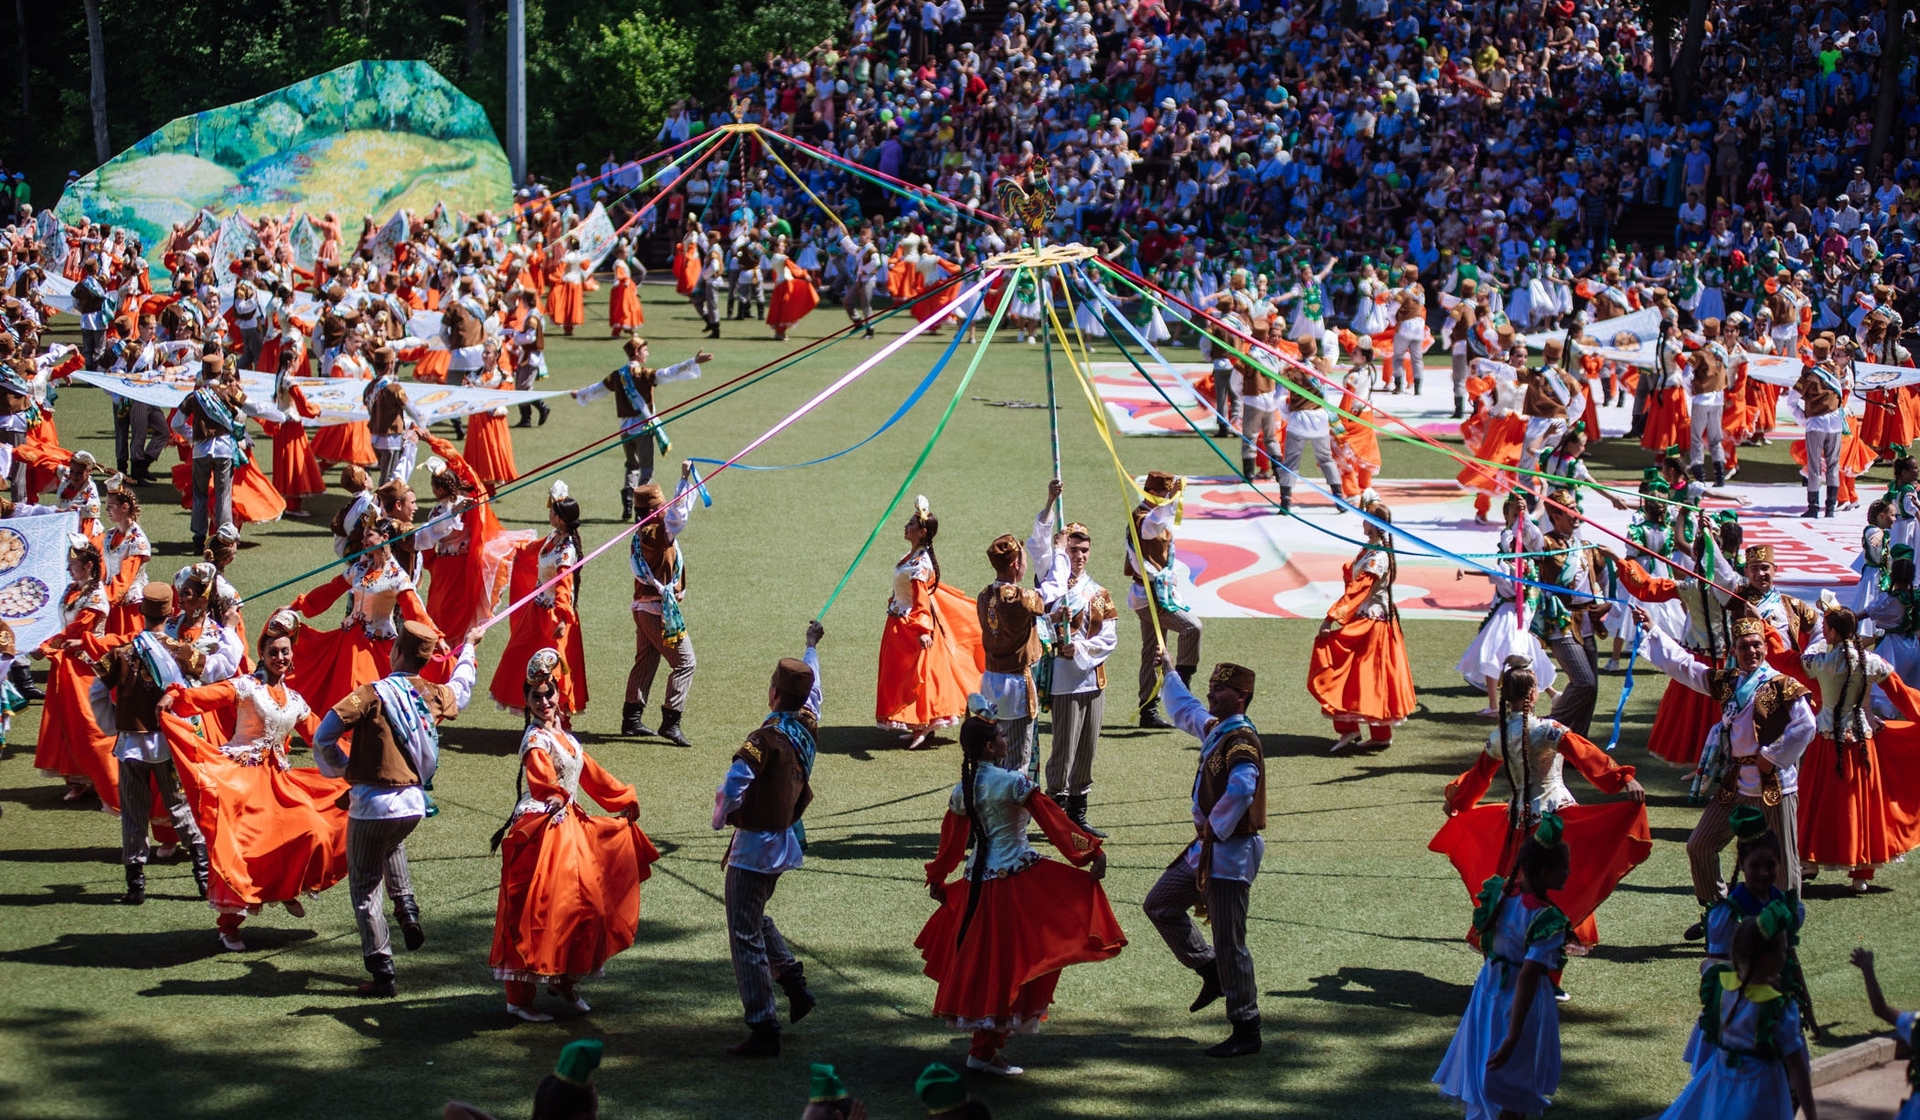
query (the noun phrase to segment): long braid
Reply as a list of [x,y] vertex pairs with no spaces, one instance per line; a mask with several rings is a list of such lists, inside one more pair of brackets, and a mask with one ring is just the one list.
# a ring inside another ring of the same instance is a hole
[[988,861],[988,840],[986,831],[977,809],[975,790],[978,773],[978,761],[968,756],[963,762],[962,779],[964,806],[970,825],[970,840],[973,850],[973,864],[969,876],[969,892],[966,906],[956,938],[956,947],[963,943],[976,911]]
[[1502,765],[1513,795],[1509,805],[1509,822],[1511,827],[1518,828],[1521,824],[1520,807],[1520,787],[1515,783],[1511,753],[1509,747],[1509,730],[1510,708],[1507,695],[1508,691],[1507,684],[1512,672],[1511,668],[1504,668],[1500,679],[1498,715]]

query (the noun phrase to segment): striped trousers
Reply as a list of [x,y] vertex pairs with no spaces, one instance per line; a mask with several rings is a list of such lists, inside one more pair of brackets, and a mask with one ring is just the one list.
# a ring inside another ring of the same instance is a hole
[[387,921],[378,889],[384,880],[387,896],[396,899],[412,893],[404,842],[423,818],[413,816],[387,819],[349,819],[347,831],[348,883],[364,957],[391,956],[391,945]]
[[[1145,898],[1143,909],[1181,964],[1196,971],[1217,962],[1229,1021],[1235,1023],[1254,1021],[1259,1017],[1257,984],[1251,955],[1246,945],[1246,925],[1249,909],[1251,883],[1211,877],[1204,895],[1197,886],[1195,871],[1187,864],[1184,850],[1168,867]],[[1190,910],[1205,899],[1213,940],[1211,947],[1192,919]]]
[[1797,793],[1784,795],[1779,806],[1768,806],[1756,798],[1736,798],[1732,803],[1722,803],[1717,798],[1708,801],[1686,844],[1691,876],[1697,899],[1704,908],[1724,896],[1719,854],[1736,839],[1729,822],[1730,813],[1737,806],[1748,805],[1761,810],[1769,828],[1780,842],[1782,858],[1779,887],[1785,892],[1798,892],[1801,887],[1801,868],[1797,837]]
[[171,758],[155,763],[123,758],[118,760],[118,784],[121,801],[122,862],[131,865],[146,865],[149,857],[148,832],[156,787],[180,842],[190,844],[203,844],[204,840],[181,788]]
[[724,895],[729,934],[730,953],[746,1021],[751,1026],[777,1026],[778,1016],[774,999],[774,984],[784,982],[804,982],[803,965],[793,956],[765,908],[778,883],[780,875],[755,872],[729,865],[726,870]]

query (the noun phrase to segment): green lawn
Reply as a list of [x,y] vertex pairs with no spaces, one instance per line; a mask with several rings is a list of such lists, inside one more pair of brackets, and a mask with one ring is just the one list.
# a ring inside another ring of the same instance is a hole
[[[583,989],[595,1012],[539,1026],[510,1023],[486,963],[498,872],[486,843],[512,802],[518,722],[481,698],[449,733],[436,797],[443,810],[408,845],[430,940],[400,960],[401,998],[367,1002],[351,991],[363,975],[344,885],[293,920],[277,909],[247,923],[248,953],[222,953],[183,862],[160,868],[144,909],[119,907],[118,826],[95,810],[67,808],[30,762],[38,710],[23,714],[0,772],[0,1114],[22,1117],[425,1117],[456,1096],[508,1117],[526,1115],[532,1087],[566,1039],[604,1037],[608,1056],[599,1078],[608,1116],[770,1118],[794,1115],[804,1102],[808,1061],[834,1062],[876,1118],[919,1115],[911,1081],[929,1060],[961,1061],[965,1042],[927,1014],[933,991],[911,944],[931,908],[920,881],[959,762],[957,749],[908,754],[870,724],[876,653],[898,525],[889,526],[825,623],[825,714],[806,868],[785,877],[770,910],[807,966],[822,1003],[774,1062],[745,1063],[722,1052],[742,1034],[719,901],[725,835],[709,831],[712,791],[740,737],[759,721],[771,661],[792,652],[934,426],[962,365],[957,361],[917,411],[859,452],[815,469],[723,475],[685,533],[691,595],[685,609],[701,662],[687,721],[694,749],[614,738],[629,648],[628,579],[617,550],[584,576],[592,702],[579,727],[596,759],[641,789],[642,824],[665,854],[644,889],[639,943]],[[1258,1058],[1222,1065],[1199,1054],[1226,1031],[1219,1010],[1188,1016],[1194,978],[1173,961],[1138,908],[1148,886],[1191,834],[1186,804],[1196,745],[1182,735],[1127,729],[1127,687],[1115,688],[1092,814],[1112,832],[1109,893],[1133,943],[1116,961],[1067,971],[1049,1028],[1010,1047],[1026,1078],[976,1086],[1003,1117],[1452,1116],[1428,1084],[1480,965],[1462,939],[1470,905],[1454,873],[1424,846],[1441,822],[1440,787],[1467,765],[1487,727],[1451,666],[1472,631],[1465,623],[1407,624],[1423,708],[1387,753],[1328,758],[1329,729],[1301,688],[1314,623],[1209,620],[1203,656],[1255,666],[1263,687],[1251,714],[1267,735],[1271,822],[1250,928],[1268,1044]],[[1645,768],[1656,851],[1600,912],[1604,945],[1568,970],[1558,1117],[1638,1117],[1662,1107],[1685,1083],[1681,1051],[1695,1008],[1697,950],[1677,938],[1695,915],[1680,844],[1693,820],[1680,779],[1641,748],[1661,688],[1643,673],[1620,756]],[[1048,477],[1047,414],[963,401],[917,486],[941,517],[945,577],[971,592],[991,579],[983,547],[998,532],[1024,532]],[[1861,898],[1826,880],[1816,887],[1802,954],[1833,1047],[1876,1030],[1845,954],[1856,943],[1883,948],[1883,978],[1896,1005],[1920,1005],[1920,971],[1911,955],[1916,875],[1901,864]],[[670,424],[676,453],[725,458],[886,340],[842,344],[747,391]],[[835,452],[874,430],[937,357],[938,344],[921,340],[771,443],[756,461],[785,464]],[[1061,413],[1068,513],[1094,527],[1097,577],[1118,586],[1124,500],[1076,393]],[[252,529],[233,578],[244,594],[331,559],[325,525],[339,499],[313,501],[316,517]],[[611,401],[584,411],[563,400],[544,429],[515,433],[523,469],[610,431]],[[997,344],[968,395],[1044,401],[1039,349]],[[568,470],[565,477],[587,509],[589,548],[616,531],[617,452]],[[783,354],[761,324],[728,324],[704,386]],[[1126,466],[1214,474],[1219,464],[1197,439],[1123,442]],[[79,387],[61,396],[60,427],[69,444],[111,452],[105,398]],[[667,288],[649,288],[656,361],[678,360],[693,348],[698,325]],[[577,387],[618,363],[615,342],[553,339],[553,385]],[[188,521],[148,490],[157,571],[181,564]],[[1386,441],[1387,476],[1436,477],[1454,470],[1439,457]],[[511,528],[542,523],[545,483],[508,496],[499,512]],[[1747,477],[1785,470],[1786,446],[1748,455]],[[805,339],[841,324],[838,309],[824,306],[795,333]],[[1138,644],[1126,624],[1114,679],[1130,681]],[[483,689],[504,639],[494,636],[481,651]],[[1637,475],[1638,448],[1601,463]],[[249,606],[255,626],[292,588]],[[1620,677],[1607,677],[1600,710],[1612,712]]]

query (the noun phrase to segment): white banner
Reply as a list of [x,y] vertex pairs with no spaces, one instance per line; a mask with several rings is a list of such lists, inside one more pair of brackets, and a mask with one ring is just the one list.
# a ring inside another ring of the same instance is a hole
[[386,224],[379,229],[371,240],[369,247],[374,261],[378,268],[384,272],[392,263],[396,247],[407,240],[411,221],[409,213],[403,208],[395,212]]
[[[565,390],[527,392],[403,382],[411,402],[430,423],[523,404],[561,395]],[[295,378],[305,397],[322,415],[303,421],[309,426],[327,426],[369,419],[362,398],[368,381],[344,378]],[[191,372],[170,378],[82,372],[73,373],[73,380],[93,385],[114,394],[167,410],[175,409],[193,389],[194,378]],[[239,377],[247,396],[246,413],[257,418],[279,421],[286,417],[273,405],[274,374],[243,369]]]
[[70,313],[74,313],[75,309],[72,294],[76,282],[58,274],[49,274],[40,286],[41,299],[53,310]]
[[304,270],[311,270],[317,261],[321,240],[320,233],[304,211],[299,216],[287,236],[293,267]]
[[0,616],[13,630],[18,651],[26,652],[35,648],[62,629],[60,598],[69,580],[66,565],[69,535],[77,529],[77,513],[64,512],[0,520]]
[[[1579,340],[1581,347],[1591,352],[1597,347],[1631,351],[1637,349],[1639,344],[1657,338],[1661,322],[1659,309],[1649,308],[1587,325]],[[1562,330],[1527,333],[1521,336],[1531,350],[1541,350],[1547,340],[1564,341],[1567,332]]]
[[259,237],[251,222],[237,210],[221,221],[215,240],[212,257],[212,268],[223,290],[231,291],[232,275],[229,265],[250,253],[259,243]]
[[572,232],[572,236],[579,238],[580,252],[585,255],[584,271],[590,273],[598,269],[600,264],[615,247],[618,237],[603,204],[596,202],[592,211]]

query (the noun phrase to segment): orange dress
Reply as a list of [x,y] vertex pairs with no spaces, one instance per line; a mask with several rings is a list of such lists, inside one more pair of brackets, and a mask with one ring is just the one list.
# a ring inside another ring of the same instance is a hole
[[1389,553],[1370,546],[1344,568],[1346,592],[1329,610],[1327,618],[1339,624],[1319,632],[1313,642],[1307,688],[1329,719],[1358,719],[1374,725],[1400,724],[1416,707],[1416,696],[1403,634],[1391,598]]
[[[957,724],[966,714],[968,694],[978,690],[985,662],[975,600],[955,587],[936,581],[934,567],[924,551],[910,553],[897,566],[880,647],[876,699],[876,723],[885,729],[914,730]],[[922,648],[922,636],[931,636],[931,644]]]
[[[105,587],[96,584],[91,589],[69,584],[58,606],[66,625],[38,648],[49,663],[34,765],[43,775],[92,784],[108,812],[119,812],[118,768],[112,756],[115,737],[100,730],[87,697],[95,676],[90,660],[105,651],[100,643],[109,609]],[[81,641],[83,649],[70,654],[63,649],[67,641]]]
[[125,531],[115,528],[109,529],[103,541],[104,555],[110,576],[105,590],[109,608],[105,633],[126,636],[136,634],[145,628],[140,605],[140,593],[146,582],[146,566],[152,555],[152,545],[138,522],[132,522]]
[[[1841,747],[1829,733],[1816,734],[1799,765],[1798,841],[1802,861],[1824,868],[1847,870],[1853,879],[1872,879],[1873,870],[1920,846],[1920,721],[1920,695],[1895,673],[1890,673],[1879,685],[1905,719],[1882,723],[1874,734]],[[1848,697],[1865,690],[1857,677]],[[1814,660],[1826,660],[1816,652]]]
[[431,620],[408,575],[391,556],[377,564],[370,555],[355,561],[346,573],[294,598],[290,607],[305,617],[314,617],[349,595],[349,612],[339,629],[320,630],[302,623],[295,637],[296,668],[288,675],[288,685],[305,696],[314,709],[325,712],[358,687],[388,675],[392,642],[398,631],[393,616],[396,610],[403,619],[431,626]]
[[[502,866],[490,961],[496,978],[510,983],[569,982],[599,973],[608,960],[633,945],[639,918],[640,888],[660,854],[637,824],[619,817],[590,817],[581,804],[582,792],[609,812],[619,813],[639,804],[633,787],[610,776],[566,732],[531,726],[524,734],[520,754],[527,787],[500,846]],[[557,799],[565,808],[550,814],[545,803]]]
[[[282,518],[287,508],[287,501],[259,468],[250,447],[246,460],[235,468],[232,475],[231,498],[234,519],[239,524],[272,522]],[[174,465],[171,472],[172,481],[181,495],[181,508],[190,509],[192,505],[192,465],[190,461]],[[324,489],[324,485],[316,483],[314,494]]]
[[643,308],[638,296],[638,290],[626,261],[617,259],[613,265],[613,284],[609,299],[609,324],[611,331],[632,330],[645,324]]
[[[563,654],[555,678],[561,711],[571,714],[585,710],[588,693],[583,631],[576,608],[572,578],[562,578],[540,597],[531,600],[510,617],[510,636],[488,690],[502,708],[516,711],[523,710],[526,667],[532,656],[543,648],[556,648]],[[520,602],[543,583],[579,562],[569,539],[556,531],[545,539],[521,544],[513,554],[508,594],[510,602]],[[567,628],[564,642],[556,640],[560,627]]]
[[918,321],[923,323],[933,319],[945,312],[957,299],[961,284],[945,282],[961,271],[961,265],[941,258],[938,263],[945,273],[929,281],[916,266],[914,273],[920,280],[919,286],[907,298],[911,299],[932,288],[944,284],[936,294],[913,304],[912,313]]
[[1378,422],[1378,414],[1367,400],[1348,385],[1344,390],[1340,408],[1344,413],[1359,420],[1341,417],[1344,432],[1334,440],[1335,459],[1340,471],[1343,496],[1354,499],[1371,486],[1374,476],[1381,469],[1381,456],[1376,430],[1368,425]]
[[[372,447],[370,431],[365,421],[350,421],[320,428],[312,443],[313,455],[322,464],[349,463],[372,467],[378,462]],[[364,355],[342,355],[335,360],[329,375],[334,378],[372,380],[372,365]]]
[[701,264],[697,245],[682,241],[675,247],[672,270],[676,283],[676,293],[683,296],[691,295],[698,281],[701,270]]
[[[270,686],[256,676],[241,676],[217,683],[175,690],[173,708],[161,718],[184,789],[207,844],[213,875],[208,894],[208,905],[222,914],[257,913],[263,905],[284,902],[327,889],[345,877],[347,812],[338,802],[349,786],[344,780],[324,777],[314,768],[290,768],[286,747],[294,733],[311,746],[320,722],[301,695],[284,684]],[[217,746],[195,730],[185,717],[212,711],[232,711],[235,727],[229,740]]]
[[1100,883],[1080,869],[1101,851],[1101,842],[1071,822],[1057,805],[1022,775],[982,765],[975,792],[998,803],[981,809],[984,820],[1012,818],[1018,828],[1007,833],[1024,846],[1026,828],[1018,821],[1028,815],[1072,866],[1032,852],[976,851],[975,859],[989,859],[989,870],[979,884],[980,897],[963,939],[960,935],[973,885],[966,873],[948,884],[945,878],[962,866],[970,841],[971,826],[959,787],[951,794],[935,859],[925,865],[927,885],[945,885],[945,897],[916,939],[927,976],[938,983],[932,1011],[959,1029],[1033,1031],[1046,1019],[1063,967],[1117,957],[1127,941]]
[[[1628,801],[1591,805],[1577,805],[1559,778],[1559,766],[1569,762],[1600,791],[1618,795],[1635,776],[1634,767],[1619,764],[1589,740],[1548,719],[1532,717],[1529,754],[1537,800],[1554,809],[1565,826],[1564,840],[1574,858],[1567,885],[1550,894],[1572,925],[1570,939],[1590,948],[1599,941],[1593,913],[1623,878],[1650,855],[1651,841],[1645,804]],[[1514,825],[1509,804],[1479,805],[1496,778],[1506,770],[1519,770],[1521,738],[1518,716],[1510,721],[1508,743],[1513,761],[1503,760],[1497,728],[1471,768],[1446,787],[1447,821],[1427,847],[1449,858],[1473,898],[1490,876],[1510,876],[1523,834]]]
[[489,487],[515,481],[519,477],[514,458],[511,434],[507,416],[489,410],[470,415],[463,455]]
[[284,498],[293,499],[324,492],[325,483],[301,418],[316,418],[320,411],[309,403],[298,384],[290,385],[291,400],[287,419],[279,422],[262,422],[273,441],[273,485]]
[[766,315],[767,325],[777,333],[784,333],[795,325],[815,308],[819,301],[818,293],[804,271],[790,259],[782,257],[776,260],[781,273],[771,292]]
[[1645,425],[1640,442],[1643,448],[1658,453],[1674,445],[1686,450],[1690,448],[1690,411],[1685,390],[1676,385],[1655,391],[1649,398]]
[[889,261],[886,283],[887,290],[895,305],[907,302],[925,290],[926,283],[914,261],[903,254],[900,247],[896,247]]
[[549,322],[561,327],[576,326],[584,322],[584,281],[577,266],[580,260],[578,254],[567,254],[549,261],[547,273],[547,309]]

